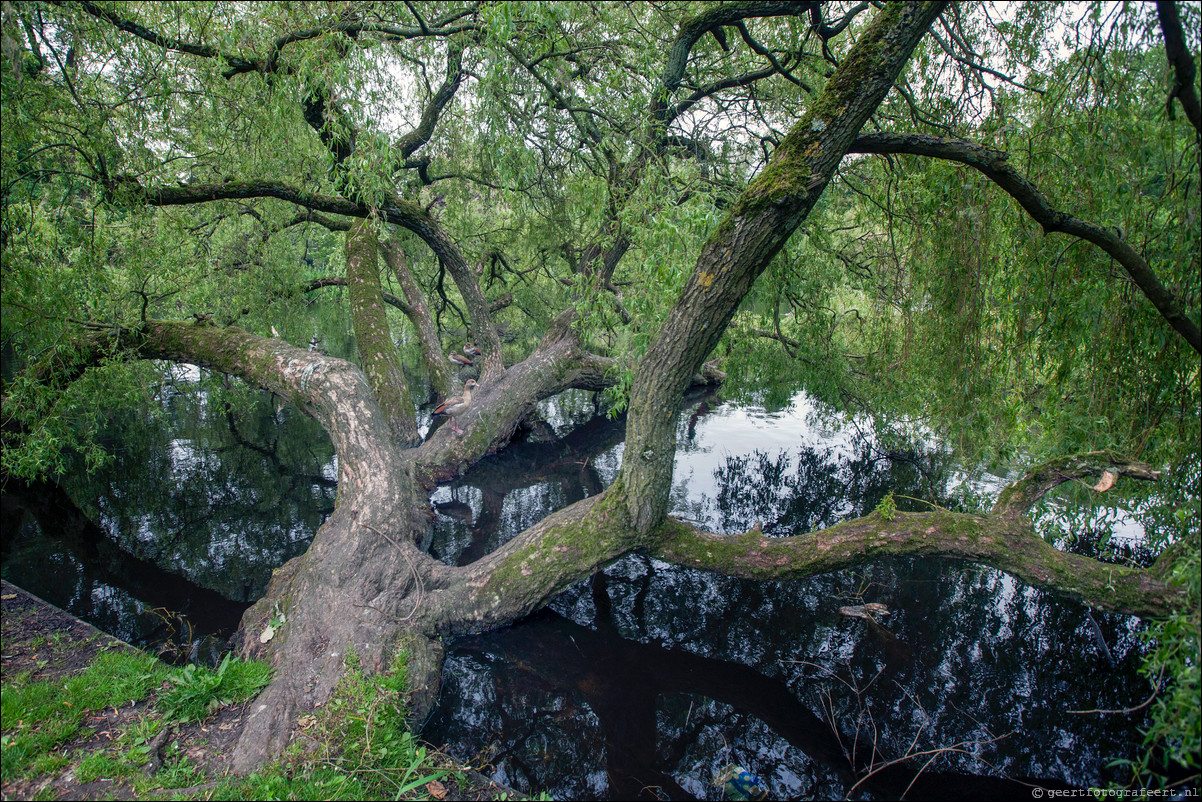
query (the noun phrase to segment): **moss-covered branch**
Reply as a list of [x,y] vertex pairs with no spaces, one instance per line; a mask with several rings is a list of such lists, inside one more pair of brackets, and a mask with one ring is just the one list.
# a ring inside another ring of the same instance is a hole
[[527,359],[509,368],[503,375],[490,380],[482,377],[469,409],[457,415],[457,422],[466,432],[461,436],[452,434],[448,428],[433,435],[418,451],[416,458],[418,473],[424,483],[430,484],[453,476],[484,455],[507,444],[519,424],[535,410],[538,401],[574,386],[596,389],[595,383],[604,380],[604,369],[596,365],[596,358],[583,352],[571,324],[575,312],[570,309],[553,322],[537,348]]
[[415,416],[407,385],[395,351],[383,303],[378,267],[376,238],[366,222],[360,221],[348,231],[346,239],[346,265],[353,326],[362,365],[398,443],[412,446],[419,442]]
[[878,558],[895,556],[934,557],[963,560],[1000,569],[1034,586],[1078,599],[1097,609],[1153,617],[1165,616],[1186,601],[1184,591],[1159,580],[1150,571],[1109,564],[1059,551],[1038,536],[1026,521],[937,511],[926,513],[895,513],[888,518],[878,512],[813,533],[783,538],[767,538],[757,529],[737,535],[714,535],[673,519],[664,524],[650,553],[661,560],[739,577],[769,580],[790,579],[852,567]]
[[512,621],[537,609],[556,594],[633,549],[637,544],[622,502],[620,491],[612,487],[604,493],[585,499],[546,517],[495,551],[468,566],[446,569],[437,579],[440,588],[432,594],[434,602],[425,609],[428,625],[450,636],[483,631]]
[[645,534],[657,527],[666,515],[675,453],[675,410],[691,378],[702,366],[750,288],[814,206],[861,127],[885,97],[916,46],[945,4],[935,2],[888,4],[881,8],[820,94],[775,151],[769,163],[747,187],[724,220],[703,247],[693,271],[658,336],[641,361],[631,389],[627,431],[627,445],[621,469],[634,523]]
[[670,518],[660,529],[649,552],[665,561],[741,577],[769,580],[788,579],[834,571],[888,556],[935,557],[962,560],[993,567],[1018,577],[1029,584],[1074,598],[1102,610],[1156,617],[1167,615],[1186,601],[1185,590],[1164,583],[1160,572],[1109,564],[1057,550],[1038,535],[1025,515],[1033,502],[1050,489],[1074,478],[1102,475],[1095,489],[1104,492],[1119,475],[1153,481],[1159,475],[1146,465],[1100,452],[1050,462],[1035,469],[1005,489],[990,515],[975,515],[939,510],[925,513],[877,512],[812,533],[781,538],[765,537],[759,526],[738,535],[715,535]]
[[1016,518],[1027,514],[1031,506],[1047,492],[1060,484],[1073,480],[1081,481],[1087,478],[1097,478],[1097,483],[1091,486],[1098,492],[1106,492],[1119,476],[1157,482],[1161,474],[1146,464],[1109,452],[1091,452],[1085,454],[1053,460],[1033,468],[1002,491],[991,513],[995,517]]

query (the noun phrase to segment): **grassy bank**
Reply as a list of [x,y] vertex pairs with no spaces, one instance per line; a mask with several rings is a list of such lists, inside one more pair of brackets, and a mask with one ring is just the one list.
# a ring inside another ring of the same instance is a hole
[[2,731],[0,737],[4,798],[62,799],[137,798],[198,799],[505,799],[513,794],[423,745],[405,727],[405,657],[402,653],[385,674],[366,678],[350,654],[347,675],[328,704],[301,718],[299,733],[283,757],[255,774],[241,777],[230,775],[227,764],[249,699],[270,679],[270,670],[262,664],[227,660],[215,669],[193,666],[173,669],[5,583],[3,595]]

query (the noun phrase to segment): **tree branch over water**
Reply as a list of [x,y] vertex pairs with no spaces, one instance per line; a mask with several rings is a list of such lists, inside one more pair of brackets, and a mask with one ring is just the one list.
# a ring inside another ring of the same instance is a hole
[[1146,260],[1122,237],[1107,229],[1054,208],[1041,192],[1010,165],[1004,152],[966,141],[919,134],[873,133],[857,137],[848,152],[878,154],[907,154],[955,161],[976,169],[1012,196],[1043,229],[1045,233],[1060,232],[1086,240],[1098,246],[1123,266],[1131,278],[1164,319],[1197,352],[1202,354],[1202,331],[1186,314],[1182,302],[1165,287]]
[[649,553],[661,560],[749,579],[791,579],[847,568],[887,556],[944,557],[993,567],[1011,574],[1033,586],[1068,596],[1101,610],[1154,617],[1166,616],[1187,601],[1186,590],[1166,583],[1156,571],[1109,564],[1057,550],[1037,534],[1026,515],[1031,505],[1051,487],[1076,479],[1103,477],[1097,486],[1106,486],[1105,472],[1151,481],[1160,475],[1144,464],[1100,452],[1043,464],[1003,490],[993,511],[985,516],[939,510],[920,513],[883,510],[812,533],[778,538],[764,536],[758,526],[747,532],[730,535],[716,535],[675,519],[666,522]]

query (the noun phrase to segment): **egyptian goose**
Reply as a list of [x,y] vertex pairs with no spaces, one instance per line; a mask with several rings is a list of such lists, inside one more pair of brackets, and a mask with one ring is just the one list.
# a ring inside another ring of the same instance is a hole
[[454,352],[449,354],[449,360],[453,363],[461,367],[471,366],[473,363],[471,359],[467,357]]
[[482,351],[472,343],[466,343],[463,349],[464,354],[471,358],[477,357],[482,355]]
[[471,389],[479,384],[474,380],[469,380],[465,383],[462,396],[455,396],[447,399],[432,412],[434,416],[443,415],[449,417],[451,428],[456,432],[462,435],[463,431],[456,424],[455,417],[468,409],[471,401]]

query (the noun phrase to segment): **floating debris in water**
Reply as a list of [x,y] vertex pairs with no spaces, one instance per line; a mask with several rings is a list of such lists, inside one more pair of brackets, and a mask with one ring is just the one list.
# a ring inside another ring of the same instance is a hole
[[722,773],[715,778],[714,785],[722,787],[725,798],[742,802],[749,799],[755,802],[767,799],[769,795],[767,790],[756,776],[752,775],[743,768],[732,764],[725,767]]
[[840,607],[839,612],[844,615],[872,620],[876,621],[878,617],[887,616],[891,614],[886,605],[879,603],[869,603],[862,605]]

